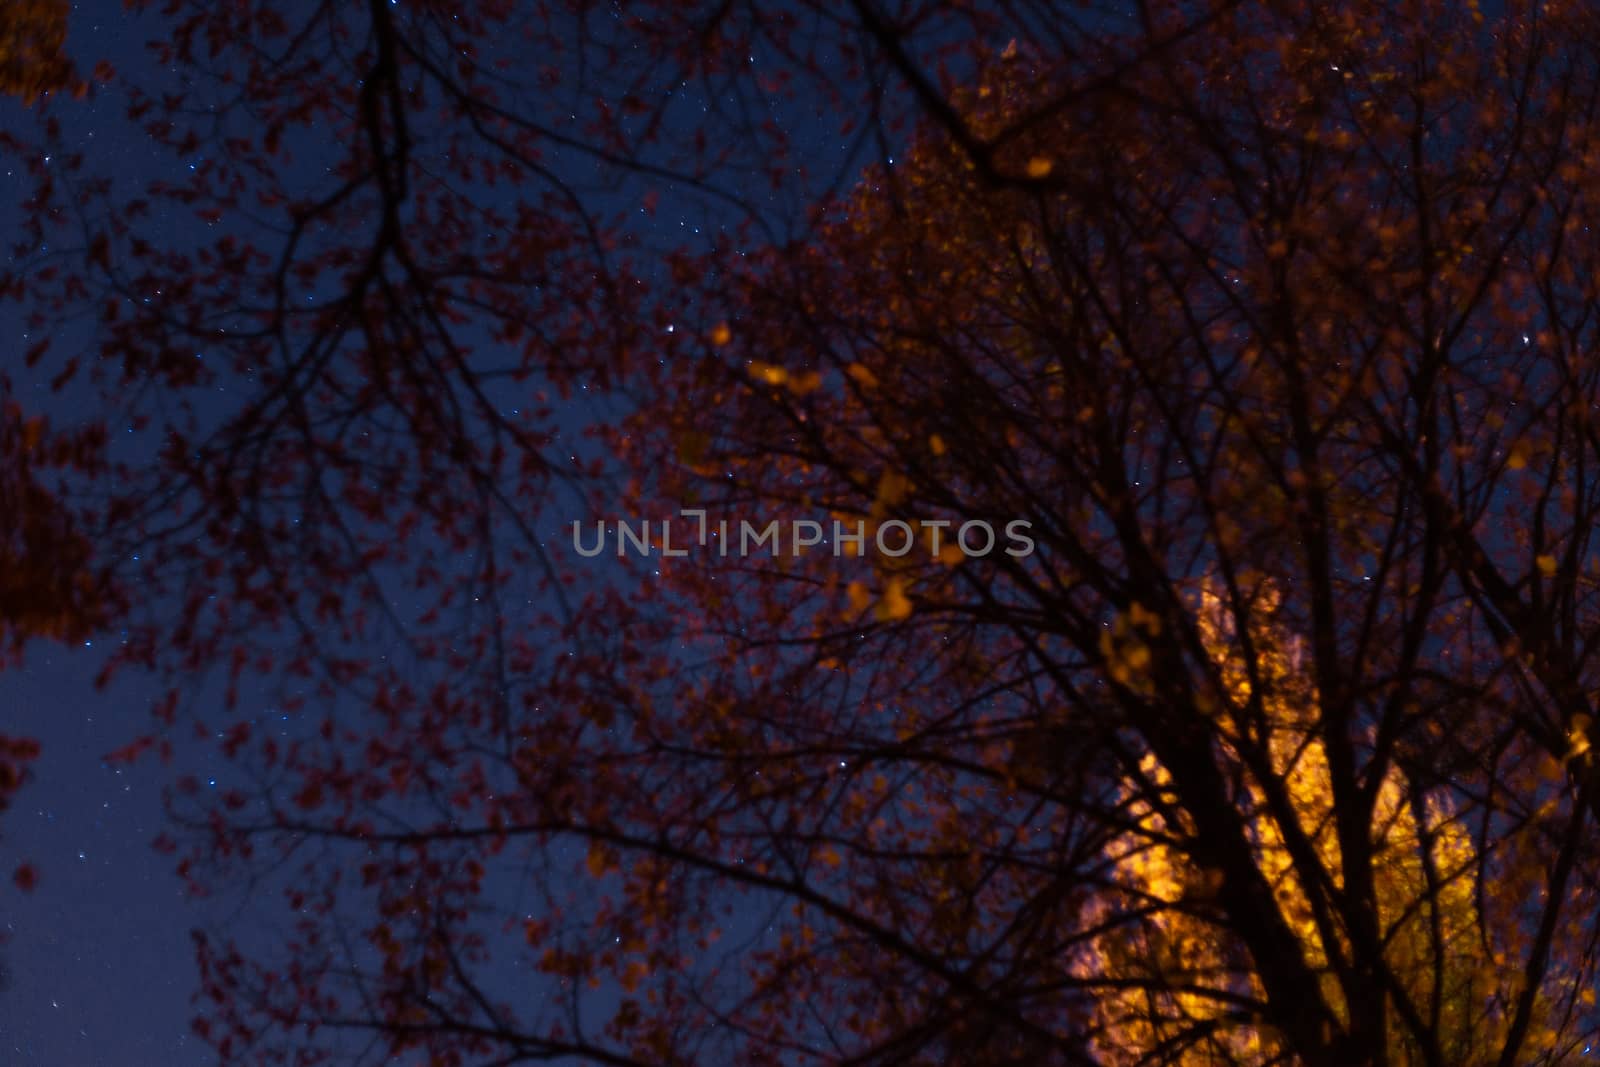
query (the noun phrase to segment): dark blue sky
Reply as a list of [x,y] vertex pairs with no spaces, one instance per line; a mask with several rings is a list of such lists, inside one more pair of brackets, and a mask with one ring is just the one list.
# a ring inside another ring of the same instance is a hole
[[144,715],[154,688],[130,676],[107,692],[95,692],[88,682],[101,659],[93,649],[40,648],[22,671],[0,674],[0,704],[7,730],[40,739],[44,749],[34,779],[5,818],[4,855],[31,859],[41,871],[41,884],[29,895],[6,885],[4,915],[10,942],[5,951],[11,981],[0,997],[0,1061],[6,1064],[179,1065],[213,1062],[208,1049],[190,1036],[188,1000],[194,987],[189,929],[201,916],[198,907],[184,899],[170,860],[149,847],[161,819],[160,784],[150,768],[112,769],[98,759]]
[[[8,733],[37,737],[44,747],[33,778],[0,826],[0,867],[10,870],[22,858],[37,866],[41,885],[24,895],[7,882],[0,891],[0,914],[11,942],[2,949],[9,981],[0,996],[0,1065],[69,1064],[146,1067],[211,1063],[215,1057],[189,1031],[189,1000],[195,985],[190,929],[206,915],[184,899],[170,859],[149,848],[162,818],[162,767],[113,768],[100,760],[145,724],[155,682],[128,675],[100,694],[90,684],[115,633],[99,636],[99,649],[36,644],[22,669],[0,673],[0,722]],[[69,122],[82,123],[82,144],[134,182],[158,177],[172,161],[124,118],[121,91],[109,88],[72,110]],[[68,47],[87,67],[102,58],[141,78],[155,74],[142,54],[141,20],[127,14],[116,0],[74,4]],[[60,411],[76,399],[33,390],[39,406]],[[4,328],[14,350],[19,327],[8,310]],[[3,122],[14,122],[20,110],[5,100]],[[14,206],[7,197],[0,209],[9,222]],[[16,171],[17,160],[2,160],[0,170]]]
[[[126,769],[105,764],[102,757],[149,727],[148,707],[161,690],[157,682],[125,671],[105,692],[90,683],[118,635],[112,631],[83,647],[35,644],[22,670],[0,673],[0,731],[39,739],[44,750],[32,780],[0,825],[0,869],[10,872],[22,858],[37,866],[41,882],[30,895],[0,884],[0,914],[10,939],[3,951],[10,982],[0,996],[0,1066],[33,1064],[123,1067],[172,1067],[215,1062],[210,1049],[189,1032],[195,973],[190,928],[231,918],[220,906],[205,907],[184,897],[170,857],[155,853],[150,844],[161,828],[163,784],[186,772],[205,782],[226,771],[201,744],[180,745],[172,766],[143,762]],[[115,82],[89,100],[60,109],[72,139],[131,188],[159,179],[182,178],[187,162],[156,146],[124,115],[125,97]],[[122,77],[149,86],[167,77],[144,53],[153,18],[129,16],[119,0],[88,0],[74,5],[68,47],[84,70],[108,59]],[[795,219],[805,197],[844,179],[879,146],[861,135],[846,141],[813,114],[791,116],[787,132],[804,146],[801,155],[813,169],[810,187],[754,192],[756,211]],[[707,238],[719,225],[715,209],[702,201],[677,200],[669,188],[656,210],[638,221],[660,245]],[[69,419],[86,397],[51,394],[43,382],[17,377],[35,409]],[[27,346],[13,308],[0,310],[0,325],[16,352]],[[272,715],[268,697],[245,695],[242,714]],[[16,101],[0,100],[0,124],[26,120]],[[0,229],[8,229],[16,205],[0,197]],[[561,421],[574,429],[593,413],[576,408]],[[575,516],[548,516],[552,535]],[[15,175],[20,161],[6,159],[0,169]],[[694,121],[692,105],[676,121]]]
[[[21,671],[0,672],[0,730],[38,739],[44,748],[34,776],[0,826],[0,865],[9,872],[22,857],[36,864],[42,880],[33,894],[22,894],[7,881],[0,891],[0,910],[10,941],[2,950],[10,982],[0,996],[0,1064],[152,1067],[213,1062],[208,1049],[189,1034],[189,1002],[194,985],[189,929],[204,915],[183,897],[171,860],[150,849],[161,819],[160,776],[152,766],[124,770],[104,765],[100,757],[122,743],[146,721],[155,683],[128,674],[103,693],[90,684],[115,633],[97,638],[101,648],[36,644]],[[81,123],[83,144],[134,181],[156,177],[172,162],[125,120],[122,95],[113,88],[71,110],[70,122]],[[68,47],[88,67],[101,57],[138,76],[152,75],[139,44],[145,34],[117,0],[75,4]],[[3,324],[13,352],[20,329],[9,310]],[[0,121],[15,122],[21,110],[9,99],[0,106]],[[47,390],[33,390],[41,406],[71,404],[71,396],[46,400]],[[0,208],[7,223],[16,207],[7,199]],[[15,172],[20,161],[5,159],[0,170]]]

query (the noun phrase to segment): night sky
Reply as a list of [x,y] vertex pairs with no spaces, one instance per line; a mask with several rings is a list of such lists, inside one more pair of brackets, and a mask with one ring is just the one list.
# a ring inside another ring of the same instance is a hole
[[[38,739],[43,749],[34,774],[0,827],[7,870],[24,857],[40,870],[40,886],[26,895],[5,884],[2,909],[9,942],[2,951],[9,982],[0,997],[0,1063],[24,1065],[187,1065],[214,1061],[209,1049],[190,1035],[188,1002],[194,986],[190,928],[204,919],[201,909],[184,900],[170,860],[150,848],[161,822],[161,770],[149,765],[126,770],[105,765],[100,759],[139,730],[155,690],[153,682],[127,674],[103,692],[89,684],[104,659],[99,649],[118,637],[109,632],[86,647],[34,645],[22,670],[0,673],[0,714],[8,730]],[[173,162],[123,116],[124,100],[114,87],[64,114],[86,146],[135,182],[157,177]],[[136,77],[154,76],[140,44],[145,34],[116,0],[75,4],[68,46],[81,65],[104,59]],[[34,390],[45,410],[72,402],[41,387]],[[0,113],[13,122],[21,110],[8,99]],[[14,338],[20,327],[7,321],[7,335]],[[189,753],[191,771],[205,771]],[[3,211],[16,210],[8,196]]]
[[[226,910],[186,899],[170,858],[150,846],[161,829],[163,785],[184,773],[216,785],[205,748],[180,743],[170,766],[144,760],[130,768],[109,765],[101,758],[149,727],[149,706],[162,690],[155,681],[124,670],[104,692],[90,684],[118,634],[111,631],[77,647],[34,643],[22,670],[0,673],[0,725],[9,733],[38,740],[43,748],[30,780],[0,827],[0,855],[8,872],[24,858],[38,869],[39,884],[31,894],[0,884],[0,906],[9,940],[1,951],[8,979],[0,998],[0,1064],[165,1067],[216,1062],[211,1050],[189,1031],[196,980],[190,929],[230,918]],[[99,165],[111,168],[129,188],[182,175],[171,170],[191,165],[153,144],[125,116],[126,97],[115,83],[100,88],[91,100],[60,108],[61,119]],[[67,47],[83,71],[106,59],[123,79],[159,87],[167,73],[155,66],[143,47],[150,21],[126,14],[119,0],[74,3]],[[842,185],[879,146],[857,137],[845,142],[815,115],[794,115],[784,125],[810,167],[808,186],[759,193],[773,219],[793,215],[805,196]],[[670,192],[638,221],[643,239],[694,243],[722,227],[713,205],[676,202]],[[76,397],[18,377],[38,410],[69,420]],[[593,415],[580,399],[561,420],[572,435]],[[245,695],[244,712],[252,717],[272,713],[266,695]],[[17,122],[25,114],[15,100],[0,100],[0,122]],[[563,536],[569,516],[545,516],[551,537]],[[8,230],[16,205],[0,197],[0,230]],[[12,317],[0,325],[13,340],[23,329]],[[8,176],[16,171],[16,160],[4,160]],[[188,216],[174,226],[198,225]],[[679,120],[693,121],[690,107]]]

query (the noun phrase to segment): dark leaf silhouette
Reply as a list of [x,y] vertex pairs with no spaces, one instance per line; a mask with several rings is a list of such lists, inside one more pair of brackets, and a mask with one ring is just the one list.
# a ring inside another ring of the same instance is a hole
[[[185,95],[132,97],[131,115],[194,169],[132,196],[82,157],[34,174],[22,298],[38,329],[86,315],[97,331],[85,351],[30,354],[64,388],[87,374],[136,445],[67,437],[94,505],[31,496],[18,536],[51,605],[98,589],[131,634],[121,658],[174,678],[153,733],[115,754],[131,761],[183,724],[214,740],[231,773],[173,788],[179,867],[196,893],[245,892],[280,920],[268,947],[230,930],[196,934],[203,986],[197,1028],[227,1062],[1067,1064],[1429,1065],[1573,1063],[1596,1036],[1595,611],[1596,205],[1600,24],[1575,5],[1168,3],[1122,11],[1079,4],[242,4],[170,3],[160,59],[194,76]],[[847,140],[839,175],[813,175],[816,149],[778,117],[822,110]],[[571,521],[611,523],[602,559],[572,551]],[[167,241],[149,206],[195,220],[190,242]],[[702,239],[657,227],[669,215],[719,220]],[[189,698],[204,671],[222,683],[222,709]]]

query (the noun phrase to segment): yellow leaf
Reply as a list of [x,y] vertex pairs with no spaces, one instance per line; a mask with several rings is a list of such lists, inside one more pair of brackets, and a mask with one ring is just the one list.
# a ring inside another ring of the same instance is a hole
[[863,363],[852,363],[846,369],[846,373],[863,388],[868,389],[875,388],[878,382],[875,376]]
[[589,846],[586,861],[587,870],[593,877],[600,877],[606,874],[613,866],[613,861],[609,849],[602,843],[598,841],[592,841]]
[[1554,556],[1549,554],[1541,554],[1536,559],[1536,565],[1541,574],[1547,577],[1552,576],[1555,572],[1557,568],[1557,562]]
[[751,375],[761,381],[773,386],[783,385],[788,378],[787,372],[783,367],[761,362],[753,362],[749,369]]
[[876,500],[879,505],[886,507],[893,507],[904,500],[910,488],[910,482],[904,475],[892,470],[886,470],[882,476],[878,487]]
[[1140,603],[1135,602],[1130,605],[1129,618],[1133,626],[1143,629],[1153,636],[1159,636],[1161,629],[1161,617],[1154,612],[1147,609]]
[[940,435],[934,434],[929,437],[929,445],[931,450],[935,456],[940,456],[944,455],[946,451],[946,447]]
[[854,614],[859,614],[865,610],[871,601],[871,595],[864,584],[859,581],[851,581],[847,587],[847,596]]
[[788,388],[797,395],[806,395],[820,387],[821,383],[821,374],[814,370],[810,370],[789,376],[788,381]]
[[623,971],[619,978],[620,983],[626,992],[633,993],[641,982],[649,973],[648,967],[642,961],[631,961]]
[[730,342],[731,338],[731,330],[729,326],[726,322],[720,322],[711,330],[710,339],[713,345],[722,346]]
[[1573,716],[1568,737],[1570,747],[1567,756],[1568,760],[1578,759],[1587,754],[1591,747],[1588,732],[1593,720],[1587,715],[1578,713]]
[[1035,156],[1029,160],[1027,167],[1027,173],[1030,178],[1039,179],[1048,176],[1053,168],[1053,163],[1047,158],[1040,156]]
[[902,579],[892,578],[876,610],[876,617],[881,621],[894,621],[907,618],[912,612],[912,602],[905,596]]

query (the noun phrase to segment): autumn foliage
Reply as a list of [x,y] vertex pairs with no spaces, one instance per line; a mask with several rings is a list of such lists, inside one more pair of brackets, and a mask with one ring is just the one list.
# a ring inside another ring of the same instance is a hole
[[[97,578],[90,544],[60,499],[43,485],[43,479],[94,453],[96,433],[76,438],[49,433],[43,417],[24,418],[16,402],[7,397],[0,404],[0,670],[18,667],[26,645],[41,640],[69,640],[89,632],[105,615],[107,593]],[[39,746],[34,740],[0,733],[0,813],[4,812],[28,776],[28,765],[37,758]],[[35,878],[30,866],[18,869],[15,881],[30,889]]]
[[[130,193],[80,158],[71,214],[62,178],[34,168],[36,273],[10,282],[39,329],[86,310],[98,332],[86,351],[40,353],[41,368],[92,375],[134,444],[107,444],[94,550],[115,562],[128,663],[172,672],[160,730],[196,726],[234,766],[213,785],[175,784],[171,848],[196,893],[245,892],[276,927],[198,934],[199,1030],[229,1062],[922,1063],[1445,1067],[1574,1063],[1597,1036],[1596,615],[1597,422],[1600,25],[1583,5],[1168,3],[1121,11],[1063,4],[854,4],[515,4],[169,5],[161,58],[198,74],[188,97],[133,96],[132,117],[194,166],[191,177]],[[589,560],[570,550],[570,521],[647,517],[695,545],[691,507],[718,518],[860,524],[864,543]],[[881,157],[829,193],[784,109],[818,110]],[[955,530],[1026,522],[1033,552],[950,552]],[[657,212],[720,220],[704,240],[646,224]],[[883,553],[875,536],[895,523],[917,530],[914,551]],[[176,243],[158,236],[174,214],[195,222]]]
[[30,101],[44,93],[67,86],[72,79],[72,66],[65,53],[67,23],[70,6],[67,0],[13,0],[0,9],[0,93]]
[[[90,561],[90,547],[59,499],[39,481],[38,472],[93,460],[98,431],[92,427],[71,434],[48,434],[44,418],[26,416],[9,391],[9,381],[0,373],[0,670],[17,665],[23,645],[40,638],[67,639],[92,626],[99,618],[98,585]],[[42,94],[68,86],[73,80],[72,66],[64,52],[69,6],[64,0],[18,0],[0,8],[0,94],[31,102]],[[34,740],[0,733],[0,814],[5,811],[28,776],[28,765],[37,758],[39,746]],[[33,866],[25,864],[16,868],[13,881],[23,889],[32,889],[37,877]]]

